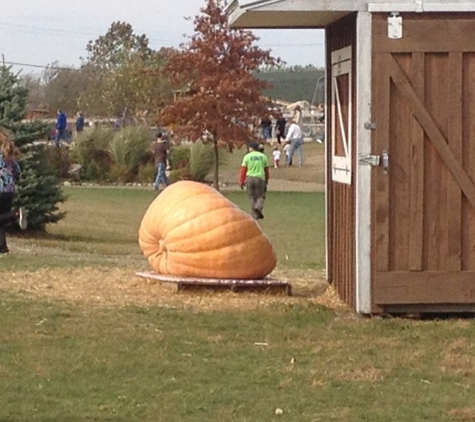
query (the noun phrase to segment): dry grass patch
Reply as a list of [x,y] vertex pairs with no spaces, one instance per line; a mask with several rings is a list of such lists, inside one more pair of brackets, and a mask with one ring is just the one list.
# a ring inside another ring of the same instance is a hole
[[452,421],[463,422],[471,422],[475,421],[475,408],[469,408],[454,409],[449,412],[448,415]]
[[290,296],[259,293],[204,290],[189,292],[178,292],[173,284],[142,278],[136,275],[134,270],[129,268],[115,268],[103,270],[96,268],[68,268],[66,269],[41,269],[33,271],[2,272],[2,290],[30,297],[44,298],[94,306],[115,306],[122,307],[130,305],[145,306],[161,306],[182,309],[211,311],[218,310],[250,310],[277,303],[296,304],[307,302],[318,304],[350,313],[352,312],[338,297],[332,287],[328,286],[322,274],[315,271],[291,270],[273,276],[291,280],[294,295]]

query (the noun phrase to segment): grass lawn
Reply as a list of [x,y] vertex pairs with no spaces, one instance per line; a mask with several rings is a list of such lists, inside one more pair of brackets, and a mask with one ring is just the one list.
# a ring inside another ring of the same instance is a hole
[[[295,288],[293,296],[224,292],[178,292],[167,286],[137,277],[134,272],[149,268],[137,245],[137,230],[142,216],[155,194],[149,189],[93,187],[64,188],[70,199],[61,207],[68,213],[66,219],[48,229],[47,235],[8,237],[12,254],[0,260],[0,421],[291,421],[475,421],[475,326],[471,320],[462,318],[419,320],[359,317],[340,302],[324,282],[324,198],[321,192],[269,192],[262,227],[273,243],[279,259],[274,276],[289,279]],[[248,206],[246,192],[234,191],[224,193],[247,212]]]

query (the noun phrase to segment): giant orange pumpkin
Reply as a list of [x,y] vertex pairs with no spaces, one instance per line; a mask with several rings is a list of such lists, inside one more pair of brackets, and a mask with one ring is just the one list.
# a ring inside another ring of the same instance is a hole
[[155,272],[168,275],[207,278],[250,279],[263,278],[273,270],[276,264],[276,256],[272,245],[255,220],[213,188],[204,184],[190,181],[180,181],[169,186],[151,203],[142,220],[139,230],[139,246]]

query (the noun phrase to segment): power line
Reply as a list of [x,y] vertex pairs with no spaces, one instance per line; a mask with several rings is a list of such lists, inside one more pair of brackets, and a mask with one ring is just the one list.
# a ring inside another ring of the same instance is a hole
[[60,70],[68,70],[70,71],[79,70],[73,67],[62,67],[47,65],[43,65],[33,64],[14,62],[4,61],[5,64],[10,65],[21,66],[37,68],[48,69],[50,68]]
[[[19,25],[14,25],[2,22],[0,22],[0,26],[17,30],[21,30],[29,32],[38,33],[44,32],[48,33],[49,32],[75,35],[84,36],[88,36],[97,37],[101,36],[96,33],[75,31],[53,28],[42,28],[33,26]],[[173,40],[169,39],[148,38],[149,41],[164,43],[169,43],[167,44],[173,43]]]
[[80,35],[88,35],[95,36],[96,34],[84,32],[75,31],[58,29],[56,28],[41,28],[33,26],[19,25],[14,25],[2,22],[0,22],[0,26],[1,26],[18,30],[24,30],[30,32],[51,32],[71,34]]
[[[44,28],[32,26],[20,25],[14,25],[3,22],[0,22],[0,26],[1,26],[17,30],[22,30],[35,33],[46,32],[61,33],[65,34],[78,35],[85,35],[94,37],[98,37],[97,33],[68,30],[53,28]],[[312,47],[325,45],[323,41],[317,41],[317,42],[301,44],[302,43],[276,44],[259,44],[261,48],[284,47]],[[150,38],[147,37],[149,41],[164,43],[174,43],[174,41],[170,39],[166,39]]]

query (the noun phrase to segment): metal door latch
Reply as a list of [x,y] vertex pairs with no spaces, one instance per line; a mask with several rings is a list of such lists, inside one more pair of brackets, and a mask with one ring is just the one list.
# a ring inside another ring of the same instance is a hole
[[386,151],[383,151],[381,155],[368,155],[360,157],[359,158],[359,162],[363,164],[374,166],[376,167],[381,165],[385,174],[389,173],[389,152],[385,150]]
[[378,155],[367,155],[359,158],[359,162],[365,164],[373,166],[379,166],[380,162],[380,156]]

